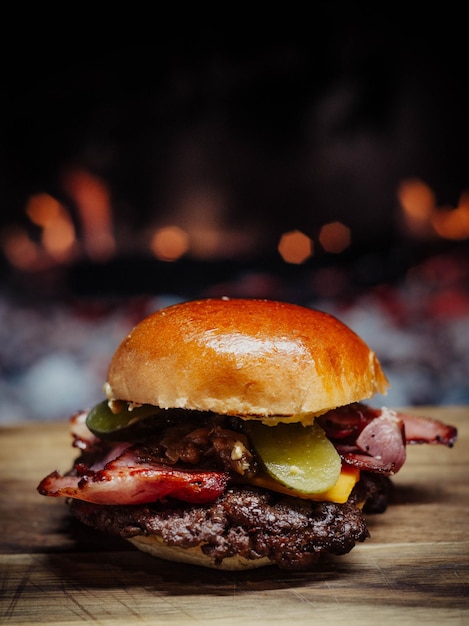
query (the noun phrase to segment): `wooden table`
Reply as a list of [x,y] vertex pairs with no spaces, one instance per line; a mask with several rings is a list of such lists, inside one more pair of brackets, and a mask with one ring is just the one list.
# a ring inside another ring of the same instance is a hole
[[370,539],[344,557],[336,558],[312,573],[290,573],[271,568],[239,573],[226,573],[164,562],[139,552],[123,540],[109,539],[70,520],[63,500],[41,497],[35,490],[40,479],[54,469],[67,470],[74,457],[66,423],[3,427],[0,431],[0,624],[80,624],[87,621],[102,624],[224,624],[335,624],[394,624],[469,624],[469,408],[420,408],[419,413],[437,417],[459,428],[459,438],[456,447],[414,446],[409,449],[407,464],[394,479],[396,497],[385,514],[369,517]]

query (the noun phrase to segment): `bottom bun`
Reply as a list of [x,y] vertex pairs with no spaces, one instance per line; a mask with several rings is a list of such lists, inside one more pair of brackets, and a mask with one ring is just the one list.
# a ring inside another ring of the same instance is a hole
[[237,571],[254,569],[266,566],[272,565],[273,561],[266,557],[262,557],[257,559],[250,559],[240,556],[226,557],[220,561],[205,554],[202,550],[202,543],[195,547],[185,548],[177,546],[171,546],[165,543],[161,537],[156,535],[146,536],[141,535],[130,538],[127,540],[140,550],[146,552],[155,557],[174,562],[181,562],[220,570]]

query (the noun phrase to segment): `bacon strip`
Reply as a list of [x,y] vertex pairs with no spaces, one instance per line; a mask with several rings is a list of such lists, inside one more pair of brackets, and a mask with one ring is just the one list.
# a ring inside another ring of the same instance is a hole
[[74,414],[70,419],[70,427],[73,440],[73,446],[82,450],[87,450],[100,440],[87,428],[86,419],[89,411],[81,411]]
[[404,433],[404,424],[393,412],[384,412],[381,416],[374,419],[365,426],[357,438],[355,448],[339,445],[335,446],[344,462],[364,470],[372,471],[386,475],[395,474],[404,464],[406,457],[406,445]]
[[455,444],[457,437],[457,429],[440,421],[426,417],[419,416],[397,412],[397,414],[404,422],[405,426],[406,442],[409,444],[439,444],[451,447]]
[[388,475],[396,473],[402,466],[406,458],[406,444],[423,443],[445,445],[451,447],[456,442],[457,430],[453,427],[431,418],[416,416],[384,408],[376,409],[360,403],[355,403],[329,412],[319,418],[319,421],[334,444],[344,462],[361,469]]
[[38,490],[42,495],[57,497],[61,496],[74,498],[98,504],[139,504],[152,502],[168,496],[190,503],[204,503],[212,501],[225,491],[230,476],[226,473],[217,471],[196,471],[175,469],[163,464],[142,463],[131,449],[127,449],[122,455],[106,464],[103,469],[95,470],[79,463],[74,467],[76,475],[61,475],[56,471],[47,476],[39,485]]
[[332,410],[317,419],[331,440],[356,440],[363,429],[371,422],[385,413],[394,415],[404,423],[405,431],[405,439],[407,444],[439,444],[452,447],[457,439],[457,429],[440,421],[431,418],[414,415],[398,411],[393,411],[385,408],[379,409],[371,407],[361,403],[355,403]]

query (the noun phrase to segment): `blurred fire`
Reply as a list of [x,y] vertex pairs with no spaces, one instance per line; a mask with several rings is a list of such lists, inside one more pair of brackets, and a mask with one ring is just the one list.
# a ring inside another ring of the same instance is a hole
[[[299,230],[292,230],[282,234],[278,246],[278,251],[284,261],[293,264],[302,264],[314,254],[314,241],[307,235]],[[338,221],[325,224],[321,227],[318,238],[320,244],[325,252],[339,254],[351,245],[351,231],[347,226]]]
[[49,194],[41,193],[29,197],[26,207],[26,213],[29,218],[40,230],[39,242],[34,241],[25,229],[19,226],[13,226],[4,233],[2,239],[4,253],[11,265],[25,271],[32,270],[37,271],[58,263],[65,263],[72,259],[76,253],[75,227],[65,207]]
[[75,201],[79,214],[83,231],[84,246],[87,254],[92,260],[100,262],[105,261],[114,255],[116,246],[113,233],[112,212],[108,185],[98,177],[85,170],[77,168],[67,171],[63,177],[63,184],[65,189]]
[[30,238],[25,230],[18,226],[12,226],[5,231],[2,236],[2,245],[5,256],[9,263],[14,267],[24,271],[34,268],[39,268],[43,265],[41,262],[39,246],[34,242]]
[[150,248],[153,253],[158,259],[166,261],[174,261],[183,256],[189,250],[189,239],[187,233],[177,226],[168,226],[157,229],[153,234],[150,244]]
[[[0,240],[5,257],[12,266],[24,271],[37,271],[69,263],[83,255],[95,262],[106,262],[116,254],[117,248],[139,254],[145,251],[164,261],[175,261],[188,254],[197,259],[241,258],[254,254],[264,235],[261,230],[229,227],[225,218],[226,199],[223,194],[208,189],[198,189],[183,193],[170,212],[174,220],[170,225],[153,224],[154,231],[135,233],[125,231],[125,225],[119,224],[120,241],[116,241],[114,231],[115,225],[109,185],[97,176],[84,169],[74,167],[65,171],[61,180],[63,189],[71,200],[71,209],[47,193],[38,193],[28,199],[24,211],[30,223],[9,226],[3,233]],[[401,218],[406,232],[422,240],[441,238],[455,241],[469,239],[469,191],[463,192],[455,208],[439,206],[434,192],[429,185],[415,178],[402,181],[397,190]],[[284,232],[278,239],[277,250],[285,263],[303,264],[319,250],[332,254],[340,254],[352,244],[351,229],[340,221],[333,221],[322,225],[318,230],[317,243],[312,237],[298,229]]]
[[73,250],[75,242],[75,228],[66,209],[55,199],[47,194],[43,193],[32,196],[29,200],[26,208],[26,212],[32,222],[42,228],[42,234],[41,239],[44,248],[55,261],[62,262],[68,260]]
[[469,238],[469,191],[462,194],[458,207],[454,209],[441,209],[434,212],[431,217],[432,225],[436,233],[444,238],[458,240]]
[[278,246],[278,251],[285,262],[295,264],[301,264],[313,255],[313,241],[305,234],[299,230],[295,230],[284,233],[281,237]]
[[351,231],[347,226],[340,222],[333,222],[324,225],[320,230],[319,241],[326,252],[336,253],[336,254],[340,253],[350,246],[351,240]]
[[454,208],[437,206],[435,194],[426,183],[418,179],[409,179],[401,182],[397,193],[405,225],[408,231],[413,235],[420,238],[431,238],[436,235],[444,239],[457,240],[463,240],[469,238],[469,191],[462,192],[458,206]]
[[28,198],[25,208],[25,212],[31,223],[39,229],[39,236],[35,237],[27,226],[14,225],[6,229],[2,234],[1,242],[4,254],[11,265],[23,271],[38,271],[69,262],[84,252],[90,259],[100,262],[108,260],[115,253],[116,245],[113,233],[113,224],[109,190],[107,185],[97,177],[84,170],[71,168],[63,177],[63,186],[75,204],[78,212],[77,221],[81,231],[77,234],[74,222],[68,209],[54,197],[47,193],[37,193]]

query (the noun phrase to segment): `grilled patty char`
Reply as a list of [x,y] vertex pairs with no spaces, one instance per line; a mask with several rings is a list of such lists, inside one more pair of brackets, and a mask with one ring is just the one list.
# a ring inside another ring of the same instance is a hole
[[366,474],[357,485],[349,501],[344,504],[303,500],[252,487],[236,486],[230,488],[211,505],[192,505],[174,501],[159,502],[149,505],[123,506],[101,506],[77,500],[70,501],[71,510],[74,516],[84,523],[95,528],[127,539],[140,535],[158,535],[169,545],[189,548],[201,545],[204,553],[220,562],[225,558],[236,555],[251,559],[266,557],[283,569],[295,570],[306,569],[318,562],[323,555],[338,555],[348,553],[357,542],[364,541],[369,535],[364,516],[356,502],[367,499],[367,506],[381,512],[386,507],[388,479]]

